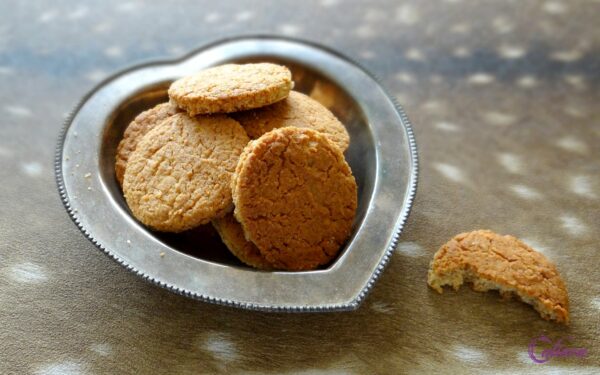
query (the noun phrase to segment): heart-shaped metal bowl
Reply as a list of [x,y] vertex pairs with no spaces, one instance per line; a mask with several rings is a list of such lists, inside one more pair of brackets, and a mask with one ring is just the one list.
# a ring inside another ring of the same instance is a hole
[[[59,140],[55,164],[58,189],[67,211],[75,223],[96,246],[126,268],[147,280],[179,294],[209,302],[256,310],[302,312],[313,311],[352,310],[358,307],[379,276],[391,256],[411,207],[417,184],[417,151],[410,124],[403,111],[384,90],[373,76],[352,61],[329,49],[310,43],[285,38],[258,36],[223,40],[202,48],[179,60],[155,62],[137,66],[108,78],[84,98],[67,121]],[[167,99],[166,90],[173,80],[208,67],[233,62],[238,62],[269,61],[287,65],[292,71],[297,90],[307,93],[332,110],[347,127],[352,141],[345,155],[357,180],[359,205],[352,235],[336,260],[324,269],[301,272],[263,272],[246,267],[234,259],[206,227],[178,236],[151,232],[131,216],[114,175],[115,150],[126,126],[137,113]]]

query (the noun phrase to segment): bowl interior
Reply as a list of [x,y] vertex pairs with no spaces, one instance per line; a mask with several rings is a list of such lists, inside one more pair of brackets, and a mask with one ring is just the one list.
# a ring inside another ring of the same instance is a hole
[[[376,159],[375,146],[369,125],[360,107],[350,94],[343,89],[341,85],[315,70],[288,60],[278,58],[262,57],[254,59],[236,60],[231,62],[241,63],[255,61],[280,63],[289,67],[292,72],[296,90],[307,94],[331,110],[346,127],[350,135],[351,141],[345,156],[352,169],[358,185],[358,207],[354,225],[353,234],[361,224],[369,206],[375,184]],[[167,90],[170,82],[164,82],[145,87],[128,97],[111,115],[105,125],[99,159],[101,179],[114,200],[126,214],[131,216],[120,187],[115,177],[114,165],[116,149],[126,127],[137,114],[167,100]],[[246,267],[229,252],[212,226],[209,224],[186,232],[177,234],[149,231],[153,236],[166,245],[178,251],[203,260],[229,266]],[[324,268],[330,267],[335,263],[336,259]],[[346,245],[338,257],[346,251]]]

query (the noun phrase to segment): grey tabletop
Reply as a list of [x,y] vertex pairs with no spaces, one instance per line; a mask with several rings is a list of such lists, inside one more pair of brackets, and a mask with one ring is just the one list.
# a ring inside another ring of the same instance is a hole
[[[600,57],[600,3],[596,1],[321,1],[174,1],[170,2],[106,1],[1,2],[0,7],[0,337],[0,374],[204,373],[533,373],[600,373],[600,270],[600,109]],[[392,261],[363,305],[355,312],[287,315],[244,311],[186,299],[138,279],[97,250],[68,218],[56,191],[53,170],[55,143],[63,122],[80,98],[111,73],[144,61],[179,57],[198,47],[224,37],[263,33],[291,36],[321,43],[356,59],[376,75],[405,108],[414,125],[420,156],[420,181],[415,204]],[[565,279],[571,302],[571,325],[563,326],[541,320],[534,310],[519,301],[503,301],[494,293],[476,293],[467,288],[438,295],[426,285],[427,266],[436,250],[454,234],[480,228],[517,236],[552,260]],[[526,351],[530,342],[542,335],[588,351],[586,355],[555,358],[544,364],[535,364]]]

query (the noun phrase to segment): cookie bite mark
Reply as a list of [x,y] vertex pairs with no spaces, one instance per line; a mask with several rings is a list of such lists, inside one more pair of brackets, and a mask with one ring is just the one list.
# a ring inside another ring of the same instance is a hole
[[276,268],[291,270],[302,270],[313,269],[332,260],[350,234],[357,205],[357,190],[356,183],[340,149],[325,136],[313,130],[291,127],[272,130],[248,144],[241,156],[232,181],[235,216],[242,226],[246,238],[255,244],[263,256]]
[[196,227],[224,214],[230,210],[232,202],[230,185],[232,176],[241,152],[249,140],[244,130],[235,120],[223,115],[200,117],[190,117],[184,113],[179,113],[168,118],[145,135],[131,155],[125,172],[123,188],[126,200],[133,215],[144,224],[157,231],[179,232]]
[[184,77],[176,81],[170,86],[168,93],[171,100],[191,115],[234,112],[256,108],[272,104],[285,98],[293,87],[291,73],[287,67],[269,63],[259,63],[255,64],[229,64],[207,69],[192,75]]
[[251,139],[255,139],[267,132],[277,128],[288,127],[310,128],[324,134],[340,148],[344,152],[349,146],[350,138],[345,126],[339,121],[331,111],[315,100],[301,93],[295,91],[291,91],[288,97],[274,104],[254,110],[246,111],[232,114],[232,117],[236,119],[244,128]]
[[181,111],[173,103],[163,103],[141,113],[128,125],[118,146],[115,158],[115,175],[122,188],[127,162],[131,153],[136,149],[137,145],[141,139],[146,133],[166,119]]
[[565,284],[555,266],[544,256],[513,236],[503,236],[488,230],[478,230],[472,232],[459,234],[442,246],[435,255],[428,274],[428,285],[440,293],[444,292],[442,286],[452,286],[456,291],[464,282],[471,283],[474,290],[479,291],[498,290],[505,297],[515,294],[524,302],[532,305],[545,320],[554,320],[560,323],[569,324],[569,301]]

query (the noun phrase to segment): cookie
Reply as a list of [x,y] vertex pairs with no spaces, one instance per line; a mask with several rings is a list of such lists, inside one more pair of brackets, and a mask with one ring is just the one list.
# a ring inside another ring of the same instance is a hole
[[293,86],[291,73],[287,67],[269,63],[258,63],[241,65],[229,64],[207,69],[193,75],[184,77],[176,81],[170,86],[168,93],[171,100],[191,115],[218,113],[227,113],[251,109],[269,105],[285,98]]
[[179,110],[174,104],[168,103],[163,103],[141,113],[129,124],[124,133],[123,137],[118,145],[115,160],[115,171],[116,177],[120,185],[123,186],[123,179],[125,172],[126,165],[130,155],[135,149],[141,138],[151,129],[167,118],[176,114]]
[[309,270],[330,262],[350,235],[357,205],[357,186],[351,171],[340,149],[324,135],[313,130],[304,128],[287,127],[273,130],[250,142],[242,154],[232,180],[232,191],[235,208],[235,216],[242,226],[246,238],[255,244],[266,260],[276,268],[291,270]]
[[544,319],[565,323],[569,323],[569,302],[566,287],[554,264],[547,260],[544,256],[513,236],[503,236],[488,230],[479,230],[457,235],[439,249],[431,263],[428,278],[428,284],[439,293],[443,292],[442,286],[449,285],[456,290],[465,282],[472,283],[473,289],[477,291],[499,290],[505,298],[515,293],[522,301],[532,305]]
[[232,213],[230,213],[221,218],[213,219],[212,224],[219,234],[223,242],[231,252],[234,255],[245,264],[261,270],[271,270],[273,267],[261,254],[258,248],[251,242],[246,239],[242,228],[235,218]]
[[240,124],[225,115],[198,117],[190,117],[184,113],[179,113],[168,118],[147,133],[130,156],[125,172],[123,188],[126,200],[133,215],[142,223],[155,230],[170,232],[180,232],[207,223],[212,219],[225,214],[232,206],[230,182],[240,154],[249,139]]
[[333,108],[339,95],[338,89],[332,84],[321,80],[316,80],[309,94],[310,98],[315,100],[325,107],[329,109]]
[[251,139],[256,139],[265,133],[274,129],[291,126],[296,127],[313,129],[326,135],[343,151],[347,150],[349,143],[349,136],[344,125],[325,107],[315,100],[301,93],[292,90],[287,98],[269,106],[249,111],[236,113],[232,115],[244,128]]

